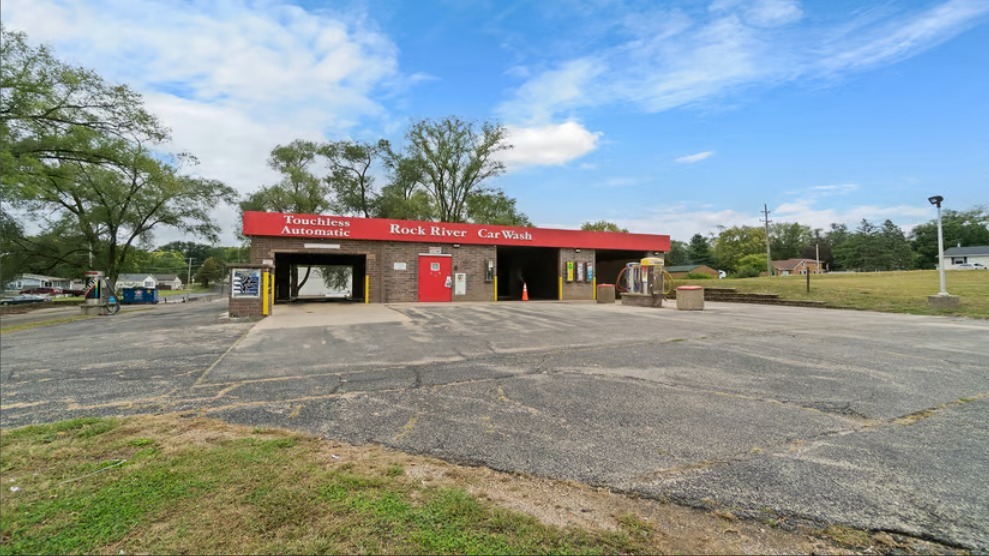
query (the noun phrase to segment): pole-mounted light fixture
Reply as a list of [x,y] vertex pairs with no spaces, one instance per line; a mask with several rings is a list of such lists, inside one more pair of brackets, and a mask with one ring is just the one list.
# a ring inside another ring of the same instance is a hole
[[929,202],[937,207],[937,221],[938,243],[938,253],[939,257],[938,264],[940,284],[939,296],[947,296],[949,295],[946,289],[946,284],[944,262],[943,232],[942,228],[941,205],[944,199],[941,195],[936,195],[928,198]]

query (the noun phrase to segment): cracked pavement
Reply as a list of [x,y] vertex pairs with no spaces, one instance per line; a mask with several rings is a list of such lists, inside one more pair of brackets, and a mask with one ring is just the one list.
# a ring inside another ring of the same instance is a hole
[[7,334],[0,337],[0,422],[5,428],[78,416],[192,411],[242,424],[291,428],[356,443],[372,442],[450,460],[592,484],[693,505],[725,507],[741,515],[787,523],[801,520],[896,532],[981,551],[989,546],[989,322],[953,318],[752,305],[708,303],[703,313],[576,303],[423,304],[371,305],[320,304],[277,306],[274,316],[257,324],[224,319],[225,302],[158,309]]

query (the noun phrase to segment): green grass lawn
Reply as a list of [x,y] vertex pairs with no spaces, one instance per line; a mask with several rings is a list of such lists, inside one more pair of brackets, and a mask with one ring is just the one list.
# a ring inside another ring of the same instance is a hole
[[789,276],[715,280],[677,280],[677,284],[695,284],[710,287],[736,288],[743,293],[775,293],[785,299],[822,301],[831,306],[890,312],[937,315],[955,315],[989,319],[989,271],[947,271],[947,288],[949,293],[960,296],[960,306],[956,309],[946,310],[931,308],[926,297],[939,293],[939,273],[933,270],[911,271],[811,275],[811,293],[806,293],[806,276]]
[[356,462],[331,454],[323,441],[286,432],[232,427],[209,421],[174,417],[170,420],[82,418],[50,425],[33,426],[1,432],[3,485],[0,552],[7,554],[46,553],[421,553],[433,554],[495,553],[648,553],[650,530],[636,519],[626,519],[627,526],[611,531],[588,531],[550,527],[529,516],[484,503],[460,488],[424,485],[424,481],[407,477],[403,465],[385,460]]
[[[174,415],[117,418],[86,418],[0,431],[0,477],[0,554],[169,553],[215,554],[302,553],[507,554],[799,553],[835,551],[836,536],[827,530],[788,531],[738,519],[726,510],[711,512],[619,496],[589,487],[462,466],[373,446],[354,446],[285,431],[234,426],[214,420]],[[579,521],[560,524],[536,518],[541,514],[556,515],[568,506]],[[883,540],[856,530],[855,545],[863,549]],[[511,508],[529,508],[526,514]]]

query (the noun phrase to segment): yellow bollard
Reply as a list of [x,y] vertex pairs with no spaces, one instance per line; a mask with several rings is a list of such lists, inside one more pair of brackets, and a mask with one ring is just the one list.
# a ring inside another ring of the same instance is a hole
[[370,289],[370,279],[369,275],[365,275],[364,299],[364,303],[367,304],[369,303]]
[[563,300],[563,281],[564,281],[563,277],[559,277],[558,282],[558,300]]
[[496,302],[498,301],[498,293],[497,276],[495,276],[493,280],[494,291],[493,294],[493,301]]
[[269,277],[269,273],[265,270],[262,274],[261,294],[262,296],[262,316],[268,316],[269,312],[269,293],[268,289]]

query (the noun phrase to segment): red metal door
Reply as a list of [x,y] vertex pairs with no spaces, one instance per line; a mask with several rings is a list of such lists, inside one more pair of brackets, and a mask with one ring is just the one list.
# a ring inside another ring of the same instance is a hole
[[452,301],[452,257],[442,256],[420,255],[419,259],[418,280],[418,298],[420,302],[447,302]]

